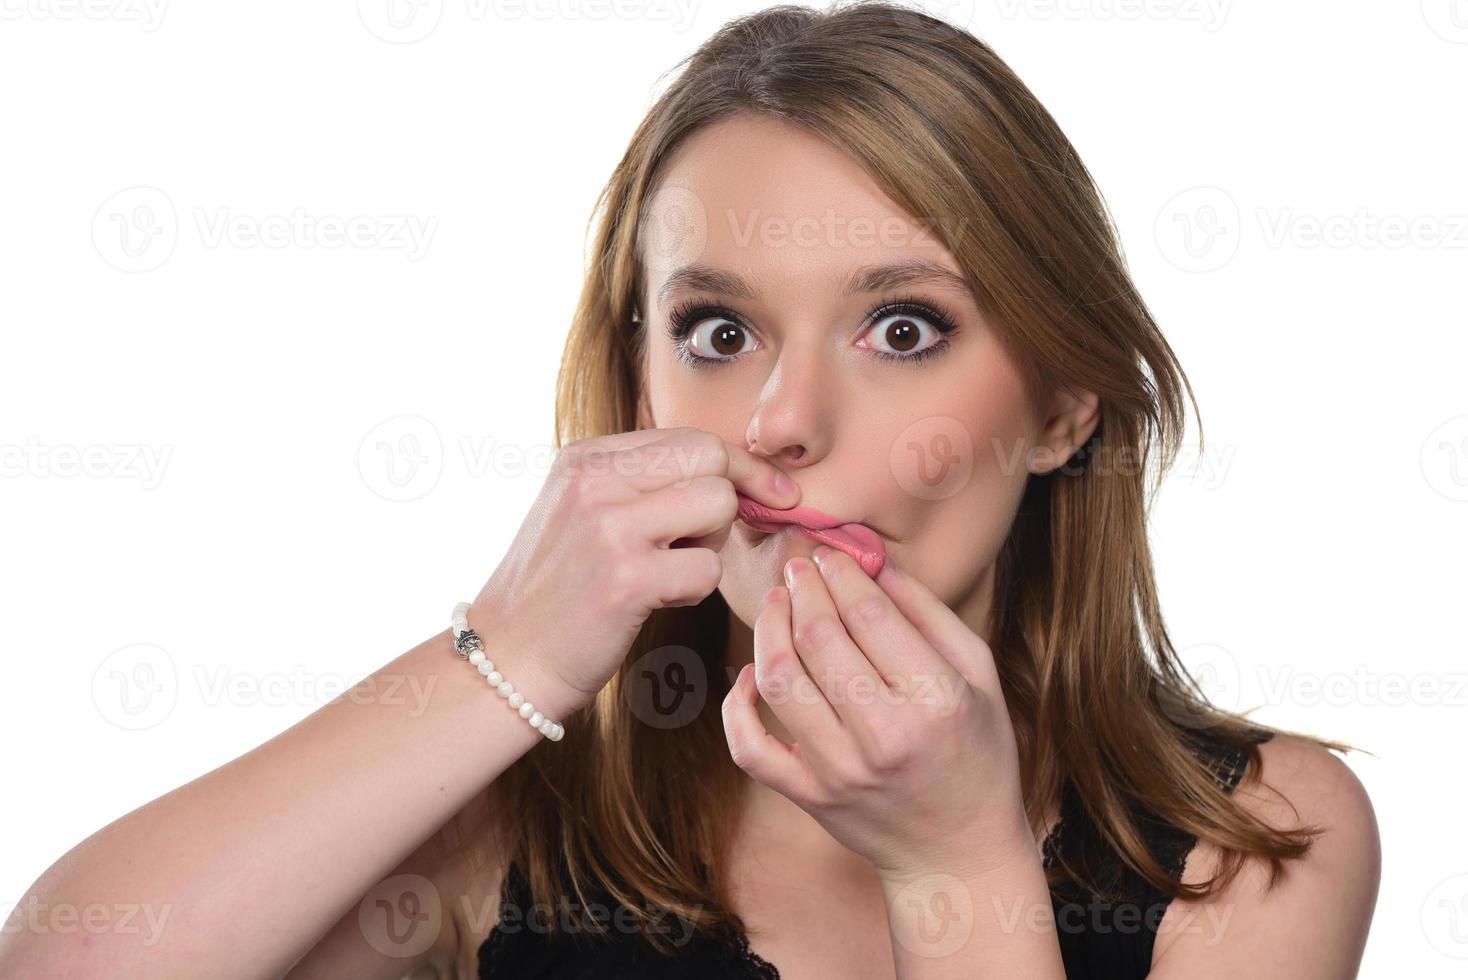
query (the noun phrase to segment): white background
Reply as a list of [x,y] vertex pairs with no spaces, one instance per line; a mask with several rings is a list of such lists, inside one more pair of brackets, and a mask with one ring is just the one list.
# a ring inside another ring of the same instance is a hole
[[[0,885],[6,910],[51,862],[101,825],[258,745],[444,625],[452,602],[473,597],[518,527],[549,461],[554,374],[579,284],[589,209],[666,70],[745,4],[430,1],[396,29],[379,2],[204,4],[0,0],[0,270],[0,463],[0,716],[8,770]],[[1194,384],[1206,425],[1156,504],[1153,531],[1168,626],[1219,701],[1272,723],[1348,740],[1377,754],[1347,756],[1371,794],[1383,832],[1385,871],[1362,976],[1460,977],[1468,966],[1468,868],[1462,752],[1468,704],[1461,615],[1468,533],[1468,392],[1462,383],[1468,163],[1468,4],[1094,0],[949,3],[948,14],[994,45],[1060,121],[1108,197],[1135,277]],[[357,217],[359,240],[323,248],[319,230]]]

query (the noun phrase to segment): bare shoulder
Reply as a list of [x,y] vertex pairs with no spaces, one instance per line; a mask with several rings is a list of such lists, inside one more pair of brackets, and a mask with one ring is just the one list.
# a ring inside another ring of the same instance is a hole
[[[1230,885],[1206,902],[1172,901],[1159,925],[1151,975],[1159,979],[1248,976],[1262,978],[1355,978],[1376,903],[1381,867],[1380,837],[1374,809],[1366,790],[1350,766],[1334,752],[1306,740],[1281,734],[1260,745],[1261,767],[1249,769],[1234,795],[1248,812],[1278,829],[1312,825],[1323,830],[1303,859],[1285,862],[1284,875],[1273,889],[1268,889],[1268,863],[1250,858]],[[1214,876],[1221,856],[1216,846],[1200,842],[1189,855],[1182,881],[1199,884]]]

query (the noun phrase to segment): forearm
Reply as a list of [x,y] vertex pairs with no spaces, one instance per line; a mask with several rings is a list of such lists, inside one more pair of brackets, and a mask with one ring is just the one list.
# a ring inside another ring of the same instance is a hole
[[[238,978],[278,975],[355,902],[463,807],[496,776],[543,738],[498,697],[474,668],[456,655],[445,629],[394,660],[300,722],[253,750],[122,817],[88,837],[51,866],[20,901],[0,939],[0,974]],[[562,720],[571,700],[513,651],[498,652],[490,639],[490,652],[510,679],[556,720]],[[87,922],[100,908],[104,920]]]
[[1064,980],[1065,976],[1050,897],[1039,852],[1028,848],[1000,867],[978,873],[956,865],[882,876],[886,900],[897,976],[902,980]]

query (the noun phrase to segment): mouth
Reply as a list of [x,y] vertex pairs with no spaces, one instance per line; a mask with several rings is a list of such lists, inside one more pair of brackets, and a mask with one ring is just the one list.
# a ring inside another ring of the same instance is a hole
[[886,560],[886,546],[881,536],[865,524],[854,522],[845,522],[812,508],[802,507],[779,509],[769,507],[738,492],[738,517],[754,529],[768,533],[775,533],[792,526],[813,539],[850,555],[870,577],[876,578]]

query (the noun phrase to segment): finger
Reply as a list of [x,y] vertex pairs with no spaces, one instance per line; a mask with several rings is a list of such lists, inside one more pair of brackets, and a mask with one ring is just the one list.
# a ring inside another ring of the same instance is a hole
[[658,428],[648,427],[580,439],[562,448],[563,451],[572,447],[581,452],[591,451],[612,452],[630,449],[667,439],[671,435],[681,432],[689,433],[699,431],[691,427]]
[[999,682],[991,648],[965,622],[913,575],[892,562],[889,558],[875,580],[903,614],[970,685],[988,691],[1000,691]]
[[722,560],[716,552],[706,548],[691,547],[684,549],[671,549],[653,554],[650,561],[657,582],[662,585],[656,596],[661,606],[672,607],[697,605],[718,588],[722,578]]
[[792,638],[791,600],[788,588],[776,586],[767,593],[753,630],[755,676],[761,695],[777,718],[804,748],[807,759],[828,756],[834,747],[845,742],[841,722],[834,710],[805,670]]
[[579,440],[563,449],[564,460],[560,465],[594,476],[614,475],[625,479],[636,490],[649,491],[711,473],[723,474],[727,467],[725,442],[717,435],[689,426],[662,429],[650,428]]
[[727,476],[739,491],[773,508],[786,509],[797,506],[801,497],[798,485],[785,473],[762,456],[756,454],[741,446],[727,443],[729,450]]
[[792,598],[791,626],[795,649],[808,674],[813,678],[830,706],[846,724],[857,725],[876,714],[883,714],[890,704],[853,703],[852,691],[871,692],[871,697],[862,696],[857,702],[874,702],[887,685],[870,660],[849,634],[821,574],[813,562],[797,556],[786,563],[786,578]]
[[754,779],[793,800],[806,799],[805,787],[808,782],[807,766],[798,746],[790,746],[767,731],[757,709],[758,695],[753,664],[745,664],[723,702],[722,715],[727,742],[734,762]]
[[955,670],[922,633],[902,612],[888,595],[851,556],[838,549],[816,548],[815,564],[837,612],[849,635],[886,684],[898,688],[900,680],[941,673],[958,680]]
[[717,551],[722,549],[738,513],[738,500],[724,476],[706,475],[690,481],[685,485],[672,485],[641,495],[625,505],[629,525],[647,529],[644,534],[657,548],[705,547]]
[[649,491],[665,486],[683,484],[703,476],[718,475],[726,478],[740,491],[773,507],[784,508],[795,506],[799,500],[799,489],[789,477],[767,460],[710,432],[689,427],[666,431],[665,437],[616,452],[614,459],[607,461],[637,489]]

